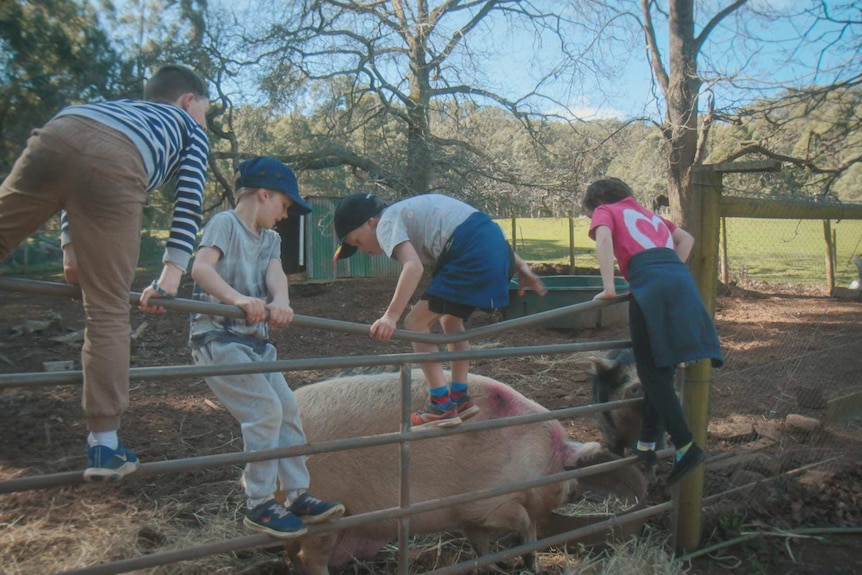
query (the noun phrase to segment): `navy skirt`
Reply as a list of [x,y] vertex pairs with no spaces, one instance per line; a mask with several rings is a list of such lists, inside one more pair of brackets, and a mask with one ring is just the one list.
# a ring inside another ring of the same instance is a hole
[[707,311],[690,271],[673,250],[666,248],[653,248],[639,253],[632,257],[628,264],[629,283],[632,294],[643,313],[655,362],[658,367],[676,366],[680,363],[710,358],[714,367],[719,367],[724,363],[714,322]]
[[425,293],[446,301],[480,309],[496,309],[508,306],[509,302],[508,284],[513,264],[513,254],[500,227],[484,212],[475,212],[457,227],[448,241],[434,269],[432,282]]

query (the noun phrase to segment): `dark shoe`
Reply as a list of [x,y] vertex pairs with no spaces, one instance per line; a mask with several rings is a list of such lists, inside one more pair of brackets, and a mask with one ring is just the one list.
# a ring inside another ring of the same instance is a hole
[[463,397],[457,400],[453,399],[452,402],[457,409],[457,413],[461,420],[463,421],[468,419],[480,411],[480,409],[472,400],[469,395],[464,395]]
[[692,444],[688,449],[681,459],[675,462],[673,467],[666,481],[668,485],[672,485],[678,481],[684,476],[694,469],[695,467],[706,459],[706,454],[697,444]]
[[307,529],[299,517],[279,503],[274,498],[258,505],[248,512],[243,522],[250,529],[268,534],[279,539],[289,539],[301,536],[306,533]]
[[120,444],[116,450],[100,445],[87,448],[87,467],[84,472],[84,480],[89,482],[118,480],[140,468],[140,463],[135,453],[125,448]]
[[430,403],[424,408],[412,413],[410,421],[412,431],[438,427],[442,428],[458,426],[462,421],[454,405],[450,402],[449,408],[445,410],[435,405]]
[[658,463],[658,457],[655,450],[640,450],[637,446],[637,441],[630,448],[631,452],[638,457],[639,462],[646,467],[655,467]]
[[304,522],[309,524],[313,524],[342,516],[345,511],[345,507],[339,503],[320,500],[305,491],[290,505],[289,510]]

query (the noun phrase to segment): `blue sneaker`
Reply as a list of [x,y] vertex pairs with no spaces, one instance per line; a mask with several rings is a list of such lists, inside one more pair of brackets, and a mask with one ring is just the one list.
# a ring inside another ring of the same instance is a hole
[[306,523],[313,524],[340,517],[345,512],[345,508],[341,503],[333,502],[323,501],[313,496],[307,492],[303,492],[291,505],[289,509]]
[[140,463],[135,453],[123,447],[120,443],[116,450],[100,445],[87,448],[87,467],[84,473],[84,480],[89,482],[108,481],[118,480],[140,468]]
[[268,534],[279,539],[289,539],[301,536],[306,533],[307,529],[299,517],[274,499],[270,499],[258,505],[248,512],[243,522],[250,529]]

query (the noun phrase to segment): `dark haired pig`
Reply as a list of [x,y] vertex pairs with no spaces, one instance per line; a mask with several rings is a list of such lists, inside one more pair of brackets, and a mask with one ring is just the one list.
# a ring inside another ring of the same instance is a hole
[[[569,440],[560,422],[553,420],[545,422],[410,442],[410,502],[416,503],[546,476],[576,465],[580,457],[606,454],[597,443],[580,443]],[[336,378],[300,388],[296,394],[308,443],[395,432],[400,430],[400,376],[397,372]],[[497,532],[518,532],[525,542],[535,542],[537,523],[549,518],[551,510],[565,503],[578,487],[573,480],[423,513],[410,518],[411,534],[457,530],[463,532],[480,555],[488,554],[491,537]],[[399,506],[399,446],[395,444],[354,450],[325,453],[309,456],[310,492],[323,499],[341,501],[352,515]],[[398,535],[398,520],[389,520],[317,537],[310,537],[288,545],[288,554],[311,575],[327,575],[327,565],[337,565],[354,558],[371,557]],[[501,382],[471,374],[469,391],[480,410],[469,423],[510,416],[541,413],[548,411]],[[412,371],[413,410],[422,406],[429,398],[421,370]]]
[[[591,358],[592,368],[588,374],[592,389],[592,400],[594,404],[639,397],[643,396],[641,384],[636,371],[632,349],[621,349],[609,352],[607,356],[602,358]],[[594,414],[594,420],[598,429],[602,435],[609,450],[616,455],[624,456],[624,450],[632,445],[638,439],[642,421],[642,407],[638,405]]]
[[[610,351],[605,358],[591,358],[592,368],[589,372],[589,380],[592,386],[593,403],[606,403],[612,401],[643,397],[643,389],[637,373],[632,349],[628,348]],[[598,429],[602,435],[609,451],[623,457],[625,449],[630,448],[639,438],[642,421],[642,406],[640,404],[594,414],[594,420]],[[664,443],[663,439],[657,444],[657,448],[662,448]]]

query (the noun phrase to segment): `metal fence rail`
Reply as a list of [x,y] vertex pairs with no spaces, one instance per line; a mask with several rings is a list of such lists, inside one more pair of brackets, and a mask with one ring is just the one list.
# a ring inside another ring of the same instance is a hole
[[[585,416],[638,403],[643,399],[632,399],[598,405],[586,405],[544,413],[499,419],[464,425],[448,430],[409,431],[409,410],[411,402],[410,363],[569,353],[628,347],[630,341],[612,341],[452,352],[394,354],[374,356],[305,359],[222,366],[167,366],[130,369],[130,379],[173,379],[214,375],[380,365],[400,365],[402,388],[402,432],[353,438],[247,453],[224,454],[143,464],[127,481],[146,476],[185,472],[222,465],[237,465],[255,461],[396,443],[401,446],[401,503],[398,507],[342,518],[328,524],[309,527],[309,536],[392,518],[399,519],[399,573],[408,574],[409,519],[412,515],[450,506],[606,472],[635,463],[635,456],[526,481],[413,504],[409,504],[409,446],[411,442],[443,436],[539,422],[564,417]],[[265,535],[253,535],[172,552],[160,553],[69,571],[68,574],[88,575],[121,573],[194,559],[209,555],[270,545],[275,540]],[[419,334],[397,329],[398,339],[436,343],[450,343],[496,334],[508,329],[537,325],[556,318],[622,302],[629,296],[620,296],[614,300],[590,301],[455,334]],[[669,502],[595,525],[559,535],[482,558],[461,563],[433,573],[460,573],[507,558],[586,535],[665,511],[671,507]],[[0,494],[81,484],[84,476],[79,472],[62,473],[22,478],[0,482]],[[82,372],[46,373],[0,375],[0,388],[77,384],[82,381]],[[81,297],[75,286],[0,277],[0,289],[64,297]],[[238,307],[171,298],[161,301],[166,309],[188,312],[195,311],[241,318],[245,313]],[[367,335],[367,325],[296,315],[293,325],[336,330]],[[135,304],[140,294],[132,293],[128,301]]]

